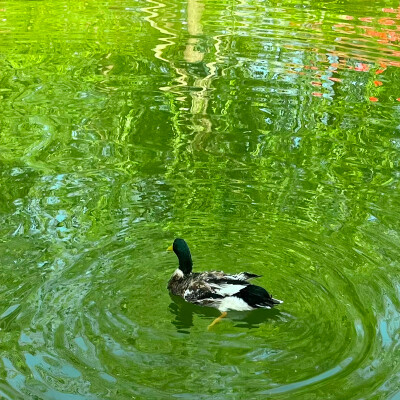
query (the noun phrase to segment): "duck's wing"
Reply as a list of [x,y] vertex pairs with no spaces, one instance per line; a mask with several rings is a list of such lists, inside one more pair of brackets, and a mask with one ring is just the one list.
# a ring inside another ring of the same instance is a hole
[[267,290],[262,287],[254,285],[248,282],[247,279],[258,277],[258,275],[246,273],[242,273],[234,275],[223,274],[223,277],[219,274],[212,274],[212,276],[208,276],[207,282],[215,293],[223,297],[218,307],[221,311],[225,311],[229,309],[241,311],[258,308],[271,308],[277,304],[283,303],[282,301],[273,298]]
[[195,275],[185,291],[183,296],[185,300],[199,305],[216,306],[226,297],[233,296],[238,293],[247,286],[250,285],[245,278],[249,279],[248,275],[244,275],[244,273],[233,275],[229,275],[219,271],[212,271]]
[[183,298],[187,301],[196,304],[204,306],[216,306],[222,300],[224,296],[218,293],[213,286],[206,281],[199,279],[194,279],[188,286],[183,294]]
[[251,273],[245,272],[241,272],[237,274],[229,274],[225,273],[222,271],[209,271],[211,272],[207,272],[200,274],[203,278],[204,279],[210,281],[224,281],[227,283],[246,283],[248,280],[261,277],[263,275],[259,275]]

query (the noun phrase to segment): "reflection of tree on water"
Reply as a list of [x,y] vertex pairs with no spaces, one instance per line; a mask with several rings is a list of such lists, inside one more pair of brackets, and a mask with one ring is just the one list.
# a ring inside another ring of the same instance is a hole
[[[153,27],[163,34],[163,38],[159,39],[162,43],[157,44],[154,49],[155,55],[158,59],[168,63],[177,74],[177,78],[173,79],[178,83],[174,85],[160,87],[160,89],[168,94],[174,94],[171,98],[171,105],[177,115],[181,114],[180,110],[182,107],[187,111],[187,107],[183,104],[177,104],[177,102],[184,103],[187,99],[187,93],[189,93],[190,99],[190,117],[191,127],[196,136],[194,140],[197,144],[201,143],[203,135],[210,132],[212,127],[210,119],[207,115],[207,111],[209,98],[209,91],[212,81],[215,76],[215,62],[204,63],[204,57],[207,51],[207,46],[202,42],[203,28],[201,22],[202,15],[204,10],[204,4],[202,0],[188,0],[187,7],[187,28],[188,36],[185,49],[183,53],[183,58],[175,59],[167,53],[168,47],[176,44],[178,33],[173,32],[173,27],[165,22],[164,18],[159,18],[158,9],[165,9],[165,4],[152,1],[150,2],[157,5],[143,10],[151,14],[147,19]],[[179,124],[175,124],[175,128],[179,135],[182,133]],[[218,53],[219,40],[215,37],[215,47]],[[164,37],[167,33],[168,37]]]
[[[178,332],[187,333],[194,324],[193,321],[193,315],[195,314],[210,321],[220,314],[217,309],[206,307],[202,307],[194,305],[185,301],[181,297],[170,295],[172,301],[169,306],[169,311],[176,317],[171,323],[176,326]],[[249,328],[257,327],[261,324],[265,323],[271,320],[281,320],[284,314],[276,308],[270,310],[264,309],[258,309],[253,311],[243,312],[229,312],[228,315],[230,320],[234,323],[236,327]]]
[[204,57],[204,52],[198,50],[196,47],[199,43],[198,36],[203,34],[201,22],[201,18],[204,8],[204,4],[199,0],[188,0],[187,14],[187,22],[188,32],[190,36],[187,42],[186,48],[184,53],[184,57],[187,62],[191,63],[202,62]]
[[198,143],[202,141],[202,137],[211,131],[212,125],[210,120],[207,115],[208,99],[208,89],[210,88],[215,71],[215,66],[211,63],[205,66],[203,61],[205,52],[201,47],[198,36],[203,34],[201,19],[204,8],[203,2],[199,0],[188,0],[188,5],[187,9],[188,15],[187,19],[189,36],[184,54],[185,60],[189,63],[201,63],[202,69],[209,70],[209,74],[205,78],[196,78],[193,87],[195,89],[191,92],[192,102],[191,109],[193,129],[196,133],[195,141]]

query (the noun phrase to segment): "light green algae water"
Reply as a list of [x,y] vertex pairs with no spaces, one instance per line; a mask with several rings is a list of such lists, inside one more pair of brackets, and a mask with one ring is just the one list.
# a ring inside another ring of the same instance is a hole
[[[220,1],[196,0],[44,1],[1,1],[0,7],[0,398],[60,400],[141,399],[235,400],[244,399],[354,399],[399,400],[400,389],[400,10],[394,1]],[[207,327],[219,311],[186,304],[170,297],[165,286],[177,263],[175,255],[164,252],[177,236],[185,238],[191,247],[195,270],[222,269],[228,272],[250,271],[264,276],[257,281],[285,303],[274,310],[232,314],[208,332]]]

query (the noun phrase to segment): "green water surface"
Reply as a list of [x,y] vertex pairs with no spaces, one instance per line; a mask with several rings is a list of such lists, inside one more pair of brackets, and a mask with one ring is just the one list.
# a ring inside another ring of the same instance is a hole
[[[399,400],[400,396],[400,10],[398,2],[388,0],[300,1],[208,0],[4,1],[0,5],[0,399],[90,400],[111,399],[286,399],[352,399]],[[191,247],[195,270],[222,269],[228,272],[249,271],[264,276],[257,281],[285,303],[273,310],[232,313],[208,332],[207,325],[219,314],[217,310],[197,307],[170,297],[165,285],[178,263],[175,255],[164,252],[177,236],[185,238]]]

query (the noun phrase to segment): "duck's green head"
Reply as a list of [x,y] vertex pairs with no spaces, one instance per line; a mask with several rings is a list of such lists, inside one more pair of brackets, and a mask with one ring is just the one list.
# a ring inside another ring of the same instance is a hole
[[187,274],[191,273],[192,269],[192,264],[193,266],[191,255],[189,248],[187,244],[184,240],[180,238],[176,238],[173,243],[173,245],[169,246],[167,250],[170,251],[174,251],[178,258],[179,262],[179,267],[181,271],[185,274]]

